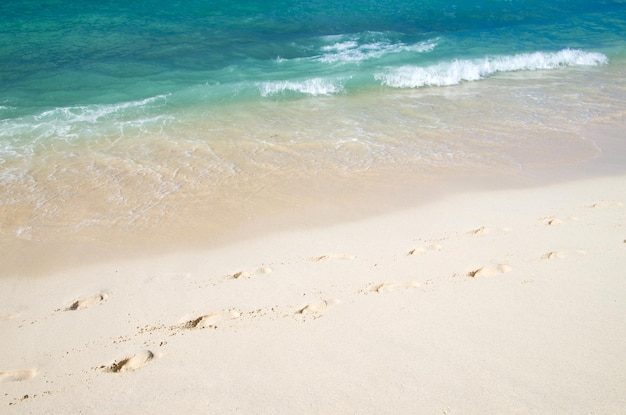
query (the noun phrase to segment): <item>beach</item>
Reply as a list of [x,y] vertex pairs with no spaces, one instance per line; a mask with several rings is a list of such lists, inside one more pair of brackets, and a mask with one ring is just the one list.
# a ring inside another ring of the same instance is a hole
[[618,414],[626,407],[623,348],[626,341],[624,279],[626,175],[616,175],[518,189],[458,192],[419,206],[359,220],[264,234],[220,247],[73,268],[42,277],[1,279],[3,352],[0,358],[3,413],[122,413],[392,413],[587,413]]
[[[449,116],[460,120],[451,131],[439,131],[431,143],[481,131],[510,131],[509,142],[462,144],[466,155],[458,165],[452,156],[441,164],[379,156],[364,169],[344,168],[338,157],[354,161],[362,145],[328,154],[324,169],[295,168],[311,153],[325,148],[297,144],[283,142],[279,153],[257,152],[252,160],[286,154],[293,160],[259,165],[228,191],[205,194],[198,190],[221,185],[191,187],[186,198],[175,192],[161,208],[130,211],[136,222],[111,207],[84,206],[79,200],[90,200],[94,187],[75,186],[77,202],[60,204],[51,222],[44,214],[21,232],[6,233],[0,305],[2,412],[10,414],[77,413],[91,414],[190,413],[417,413],[421,414],[516,413],[619,414],[626,406],[623,350],[626,343],[624,279],[626,177],[623,116],[617,99],[609,115],[569,124],[549,116],[534,128],[497,127],[498,119],[512,120],[495,111],[485,120],[459,116],[485,102],[462,90],[451,99],[461,108]],[[128,194],[146,184],[128,179]],[[194,175],[193,165],[173,176]],[[101,218],[91,222],[76,218],[95,214]],[[176,156],[158,159],[175,163]],[[458,96],[468,96],[466,108]]]
[[232,2],[40,2],[27,0],[0,5],[0,307],[0,414],[198,414],[623,414],[626,410],[626,322],[626,51],[625,2],[515,1],[439,2],[384,1]]

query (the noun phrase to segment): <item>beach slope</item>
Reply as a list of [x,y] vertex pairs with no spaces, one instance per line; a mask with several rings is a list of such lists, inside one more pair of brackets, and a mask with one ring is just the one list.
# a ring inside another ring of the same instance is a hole
[[0,331],[0,412],[10,414],[80,413],[85,414],[255,413],[270,414],[360,413],[468,414],[623,413],[626,408],[626,361],[623,356],[626,343],[626,206],[626,176],[606,177],[531,188],[459,193],[412,208],[349,223],[271,233],[218,248],[75,268],[43,277],[0,279]]

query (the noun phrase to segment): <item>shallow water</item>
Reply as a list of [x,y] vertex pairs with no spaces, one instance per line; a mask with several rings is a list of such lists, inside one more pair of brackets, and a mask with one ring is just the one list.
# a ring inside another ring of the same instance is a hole
[[[2,6],[0,53],[2,84],[0,88],[0,237],[6,262],[22,268],[35,253],[54,247],[95,244],[116,247],[208,240],[267,218],[324,210],[350,218],[395,206],[428,198],[441,184],[469,177],[531,176],[541,169],[577,168],[602,155],[603,148],[589,126],[600,124],[619,129],[626,117],[626,3],[617,1],[591,2],[523,2],[491,0],[464,5],[447,2],[429,5],[401,2],[392,8],[385,2],[320,2],[307,6],[282,2],[229,4],[139,2],[101,4],[44,2],[45,8],[27,1]],[[355,200],[372,208],[355,208]]]

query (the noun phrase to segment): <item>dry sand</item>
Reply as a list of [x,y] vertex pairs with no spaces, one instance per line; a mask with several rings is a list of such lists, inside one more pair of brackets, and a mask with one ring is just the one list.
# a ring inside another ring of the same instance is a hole
[[8,414],[208,414],[623,414],[626,408],[626,176],[609,176],[536,188],[460,193],[413,208],[350,223],[270,234],[212,249],[76,268],[41,277],[0,279],[0,412]]

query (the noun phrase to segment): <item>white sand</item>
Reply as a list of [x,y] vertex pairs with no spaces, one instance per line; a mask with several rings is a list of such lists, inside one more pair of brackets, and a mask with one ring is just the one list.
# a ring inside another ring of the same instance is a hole
[[217,249],[74,269],[39,278],[2,278],[0,284],[0,414],[228,414],[624,414],[626,405],[626,177],[607,177],[538,188],[454,195],[419,207],[353,223],[273,234]]

